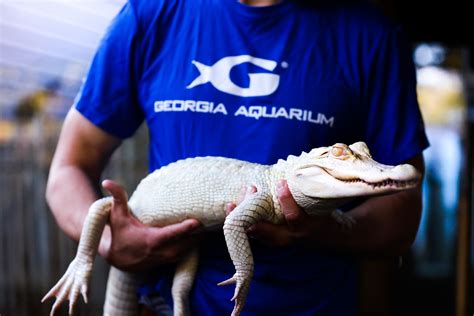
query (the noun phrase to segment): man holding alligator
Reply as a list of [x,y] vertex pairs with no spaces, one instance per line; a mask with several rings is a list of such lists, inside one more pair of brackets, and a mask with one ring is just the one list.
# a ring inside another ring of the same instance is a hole
[[[78,240],[88,207],[98,196],[101,173],[112,152],[146,119],[150,132],[150,171],[183,158],[199,156],[223,156],[267,164],[291,154],[340,142],[351,143],[362,140],[367,143],[375,159],[386,164],[410,163],[422,171],[423,165],[421,153],[427,143],[416,101],[414,69],[399,30],[379,16],[378,12],[366,5],[295,1],[134,1],[127,3],[111,26],[94,59],[88,76],[75,105],[66,119],[50,173],[47,197],[59,225],[73,239]],[[281,182],[277,190],[286,222],[283,226],[260,222],[249,230],[257,268],[244,315],[353,315],[356,310],[356,281],[353,254],[368,253],[399,254],[408,249],[416,234],[421,208],[420,188],[387,196],[374,197],[343,208],[358,222],[350,233],[343,234],[337,225],[325,218],[308,217],[295,204],[286,183]],[[153,309],[159,295],[169,299],[170,278],[166,264],[174,262],[196,242],[190,234],[200,225],[193,219],[160,228],[143,226],[128,213],[126,194],[121,187],[108,180],[103,185],[114,197],[114,206],[98,252],[117,268],[135,271],[159,266],[160,273],[153,274],[153,281],[140,288],[141,300]],[[191,297],[191,308],[195,315],[229,315],[234,305],[227,299],[233,295],[233,288],[215,286],[234,272],[222,237],[204,238],[200,245],[201,259]]]

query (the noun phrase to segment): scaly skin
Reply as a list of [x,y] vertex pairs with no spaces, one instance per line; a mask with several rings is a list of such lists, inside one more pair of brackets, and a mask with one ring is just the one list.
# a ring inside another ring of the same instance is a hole
[[[349,146],[342,144],[314,149],[297,157],[292,155],[272,166],[262,165],[220,157],[202,157],[183,160],[173,163],[154,172],[141,181],[128,204],[131,212],[139,221],[152,226],[160,226],[180,222],[188,218],[198,219],[207,231],[223,228],[228,249],[236,271],[232,277],[218,285],[236,284],[233,299],[235,303],[232,316],[239,316],[244,306],[253,274],[254,263],[246,232],[247,228],[260,221],[280,223],[284,220],[276,194],[276,184],[279,179],[286,179],[295,201],[310,215],[330,215],[345,228],[351,228],[355,223],[352,218],[337,210],[339,206],[356,197],[391,193],[413,188],[420,179],[420,175],[411,165],[388,166],[377,163],[372,158],[366,145],[361,142]],[[85,221],[77,254],[63,277],[42,300],[53,297],[57,298],[51,312],[51,316],[66,299],[70,301],[69,313],[72,314],[80,292],[87,301],[87,288],[91,275],[92,267],[102,232],[112,207],[112,198],[104,198],[95,202],[91,207]],[[104,309],[104,315],[136,315],[136,302],[133,295],[137,277],[114,268],[110,272]],[[193,252],[178,263],[172,289],[175,316],[187,315],[187,299],[197,267],[197,250]],[[227,218],[224,205],[236,200],[243,186],[256,186],[257,192],[247,196]]]

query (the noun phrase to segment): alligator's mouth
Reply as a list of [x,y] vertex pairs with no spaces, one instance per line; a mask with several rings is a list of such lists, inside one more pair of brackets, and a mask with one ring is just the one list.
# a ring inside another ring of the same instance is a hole
[[[414,187],[419,181],[419,177],[413,177],[406,180],[397,180],[388,178],[380,181],[372,182],[356,177],[350,177],[344,178],[333,174],[331,169],[320,166],[317,166],[335,180],[342,182],[346,184],[353,184],[358,183],[372,187],[374,189],[408,189]],[[313,167],[313,165],[310,165],[300,168],[304,169]]]
[[346,183],[358,183],[365,184],[374,188],[404,188],[408,186],[413,186],[419,181],[415,179],[407,180],[401,180],[387,179],[382,181],[376,182],[369,182],[359,178],[343,179],[341,178],[333,177],[337,180]]

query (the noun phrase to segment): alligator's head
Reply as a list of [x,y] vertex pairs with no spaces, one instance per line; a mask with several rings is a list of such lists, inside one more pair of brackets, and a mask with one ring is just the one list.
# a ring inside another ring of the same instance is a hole
[[[349,146],[339,143],[329,147],[322,147],[314,149],[308,153],[302,153],[300,157],[290,156],[287,160],[287,169],[286,176],[290,190],[299,204],[312,204],[311,201],[334,200],[346,201],[355,197],[386,194],[413,188],[419,183],[421,175],[413,166],[406,164],[394,166],[384,165],[373,160],[366,144],[362,142],[358,142]],[[339,203],[325,203],[329,204],[341,204]]]

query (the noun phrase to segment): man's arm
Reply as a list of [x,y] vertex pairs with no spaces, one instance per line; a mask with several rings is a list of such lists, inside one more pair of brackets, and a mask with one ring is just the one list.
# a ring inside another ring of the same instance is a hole
[[[78,241],[87,212],[91,204],[100,197],[100,190],[99,186],[101,174],[114,150],[121,144],[120,139],[108,134],[91,123],[73,108],[66,117],[51,167],[47,187],[46,197],[58,224],[64,232],[74,240]],[[196,220],[187,220],[180,223],[160,228],[149,227],[142,224],[129,213],[127,204],[128,198],[123,188],[111,181],[103,181],[103,187],[109,191],[114,198],[114,205],[109,218],[110,225],[106,226],[99,247],[99,253],[103,256],[112,264],[122,269],[135,270],[154,265],[174,261],[191,246],[192,242],[188,234],[200,225]]]
[[[249,230],[250,235],[270,245],[283,246],[294,244],[303,244],[310,247],[319,247],[330,251],[356,253],[367,253],[395,255],[401,254],[409,248],[415,238],[421,214],[421,183],[416,189],[383,196],[373,197],[353,209],[348,213],[357,221],[351,232],[343,232],[340,226],[330,217],[311,217],[301,210],[292,197],[284,181],[277,190],[287,224],[281,225],[276,225],[268,223],[258,223]],[[422,154],[407,162],[416,167],[420,172],[424,173],[424,166]]]

